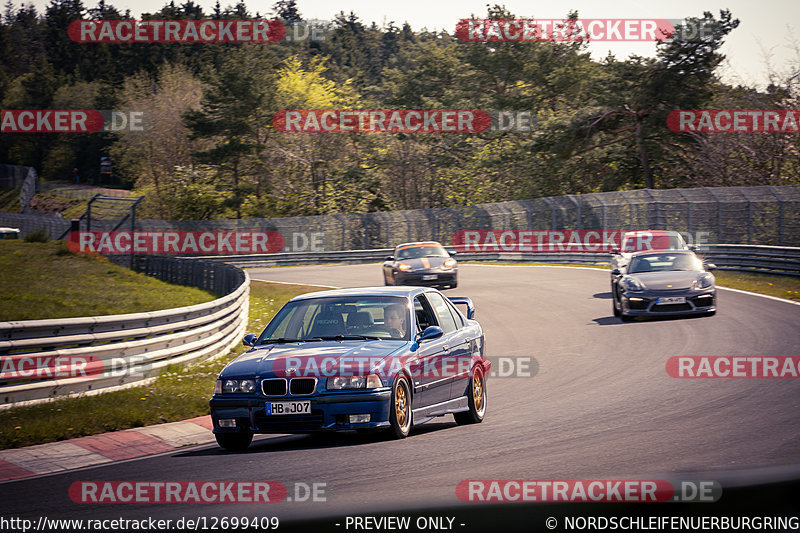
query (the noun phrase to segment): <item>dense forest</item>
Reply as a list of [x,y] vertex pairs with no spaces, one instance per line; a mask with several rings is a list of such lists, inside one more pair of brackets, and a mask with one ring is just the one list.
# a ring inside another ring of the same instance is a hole
[[[159,12],[141,15],[143,20],[194,19],[279,19],[290,29],[312,23],[323,29],[322,38],[239,44],[75,43],[66,30],[74,20],[113,20],[133,18],[103,1],[89,8],[79,0],[53,0],[42,14],[32,6],[6,3],[0,27],[0,108],[5,109],[133,109],[145,112],[149,123],[145,133],[20,133],[0,135],[0,163],[35,166],[43,180],[70,180],[73,167],[98,177],[100,157],[111,157],[117,186],[131,188],[147,197],[140,215],[151,218],[194,219],[304,215],[449,206],[554,195],[627,189],[800,183],[799,134],[757,133],[675,133],[665,126],[668,113],[677,109],[799,109],[800,76],[775,71],[766,90],[727,85],[719,79],[720,47],[739,22],[730,12],[704,13],[686,21],[706,31],[658,44],[656,56],[592,59],[586,43],[543,41],[503,43],[462,42],[449,32],[432,32],[390,22],[380,27],[343,12],[330,21],[305,21],[294,0],[280,0],[269,13],[251,12],[244,3],[205,12],[193,2],[167,4]],[[272,127],[275,112],[291,109],[464,109],[530,111],[536,125],[531,132],[489,130],[479,133],[282,133]],[[507,19],[516,16],[501,6],[489,7],[486,18]]]

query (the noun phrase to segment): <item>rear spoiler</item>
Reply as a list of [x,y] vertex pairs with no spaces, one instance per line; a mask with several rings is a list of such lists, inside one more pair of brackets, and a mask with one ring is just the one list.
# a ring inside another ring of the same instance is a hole
[[475,312],[475,307],[472,301],[469,297],[446,297],[454,304],[463,304],[467,306],[467,319],[473,319]]

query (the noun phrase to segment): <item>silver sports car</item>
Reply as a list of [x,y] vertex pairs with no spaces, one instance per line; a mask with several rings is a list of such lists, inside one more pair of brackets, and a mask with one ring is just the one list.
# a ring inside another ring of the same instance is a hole
[[633,253],[624,273],[615,268],[611,274],[621,275],[612,292],[613,312],[625,322],[639,316],[692,315],[713,315],[716,311],[716,299],[715,278],[710,271],[716,268],[713,264],[706,264],[691,251],[674,251],[644,252]]

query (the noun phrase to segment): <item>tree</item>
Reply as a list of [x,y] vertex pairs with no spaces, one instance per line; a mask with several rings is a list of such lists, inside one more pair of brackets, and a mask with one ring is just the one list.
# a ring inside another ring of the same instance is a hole
[[241,206],[245,190],[242,178],[247,175],[258,175],[263,165],[260,155],[267,137],[271,115],[274,110],[273,101],[275,91],[274,60],[269,50],[259,46],[244,46],[230,54],[210,81],[210,87],[203,97],[201,110],[187,112],[185,118],[193,139],[207,139],[213,145],[194,154],[200,162],[218,166],[221,180],[220,186],[232,192],[231,206],[235,211],[237,219],[241,217]]

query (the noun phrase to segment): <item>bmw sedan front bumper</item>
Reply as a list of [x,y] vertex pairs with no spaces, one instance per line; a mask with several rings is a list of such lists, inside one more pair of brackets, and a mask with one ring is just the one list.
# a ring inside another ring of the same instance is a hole
[[[243,431],[257,433],[307,433],[320,431],[376,428],[389,426],[389,410],[391,390],[387,388],[370,391],[339,391],[310,396],[258,397],[230,394],[217,394],[209,401],[214,433],[234,433]],[[268,414],[266,406],[267,402],[286,402],[305,400],[311,401],[311,411],[307,414],[290,414],[284,415]],[[350,415],[369,415],[369,422],[350,423]],[[235,420],[235,427],[221,427],[220,420]]]

